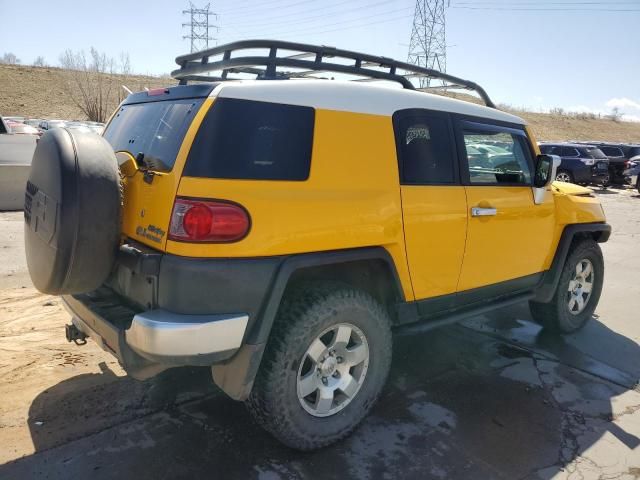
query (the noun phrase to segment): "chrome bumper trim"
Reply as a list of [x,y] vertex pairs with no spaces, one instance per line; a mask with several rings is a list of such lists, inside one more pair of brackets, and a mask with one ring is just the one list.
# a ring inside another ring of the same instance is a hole
[[177,314],[158,309],[141,313],[134,316],[131,326],[125,332],[126,343],[135,351],[144,356],[149,355],[156,357],[172,357],[204,355],[236,349],[240,347],[248,321],[248,315],[244,314],[212,315],[191,315]]

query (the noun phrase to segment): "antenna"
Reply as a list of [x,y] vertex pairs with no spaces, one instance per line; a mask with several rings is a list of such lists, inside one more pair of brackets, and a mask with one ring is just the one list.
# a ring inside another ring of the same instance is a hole
[[[446,73],[446,47],[445,24],[445,8],[449,6],[450,0],[416,0],[413,23],[407,62],[419,66]],[[426,77],[418,79],[421,88],[431,87],[434,79]]]
[[182,24],[182,27],[190,27],[190,35],[183,35],[183,39],[189,38],[191,42],[191,53],[204,50],[209,49],[209,40],[215,41],[215,38],[210,37],[210,29],[220,30],[218,26],[210,24],[209,19],[212,15],[217,21],[217,14],[210,12],[210,3],[202,8],[196,8],[194,4],[190,1],[190,9],[182,11],[182,14],[190,14],[190,22]]

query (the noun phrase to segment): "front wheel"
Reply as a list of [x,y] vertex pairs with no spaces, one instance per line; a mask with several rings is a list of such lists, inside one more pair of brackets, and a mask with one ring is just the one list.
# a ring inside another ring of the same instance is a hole
[[588,239],[576,244],[566,259],[554,296],[549,303],[530,302],[530,309],[532,317],[546,329],[563,333],[573,333],[582,328],[592,316],[598,303],[603,285],[604,265],[601,249],[594,240]]
[[327,284],[310,284],[286,297],[274,325],[264,357],[247,405],[254,418],[268,431],[284,444],[299,450],[313,450],[334,443],[352,432],[373,406],[383,387],[390,367],[392,346],[389,316],[383,307],[369,294],[355,289]]

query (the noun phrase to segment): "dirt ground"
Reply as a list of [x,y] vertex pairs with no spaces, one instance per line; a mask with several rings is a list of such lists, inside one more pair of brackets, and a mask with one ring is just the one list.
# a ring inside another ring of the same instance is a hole
[[594,319],[581,333],[562,338],[547,334],[532,322],[526,305],[520,305],[435,331],[399,336],[395,339],[393,368],[383,396],[363,425],[346,441],[318,452],[304,455],[282,447],[253,423],[242,405],[229,399],[212,385],[207,368],[173,369],[143,383],[128,378],[114,359],[90,341],[81,347],[65,342],[63,325],[69,320],[58,299],[37,293],[29,282],[22,250],[22,214],[0,213],[0,479],[47,478],[236,478],[283,479],[293,478],[548,479],[640,479],[640,327],[639,321],[640,301],[640,195],[631,190],[597,191],[615,233],[603,247],[606,264],[605,289]]

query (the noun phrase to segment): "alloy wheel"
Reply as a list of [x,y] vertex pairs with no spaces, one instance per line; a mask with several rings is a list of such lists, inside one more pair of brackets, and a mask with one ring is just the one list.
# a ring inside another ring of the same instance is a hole
[[304,410],[315,417],[325,417],[333,415],[347,406],[357,394],[363,384],[369,364],[369,348],[367,340],[363,332],[357,327],[348,323],[341,323],[332,326],[320,333],[310,344],[299,365],[297,379],[297,396]]
[[570,314],[577,315],[584,310],[588,303],[594,286],[595,274],[593,265],[589,259],[581,259],[576,265],[572,278],[569,282],[567,296],[567,303]]

